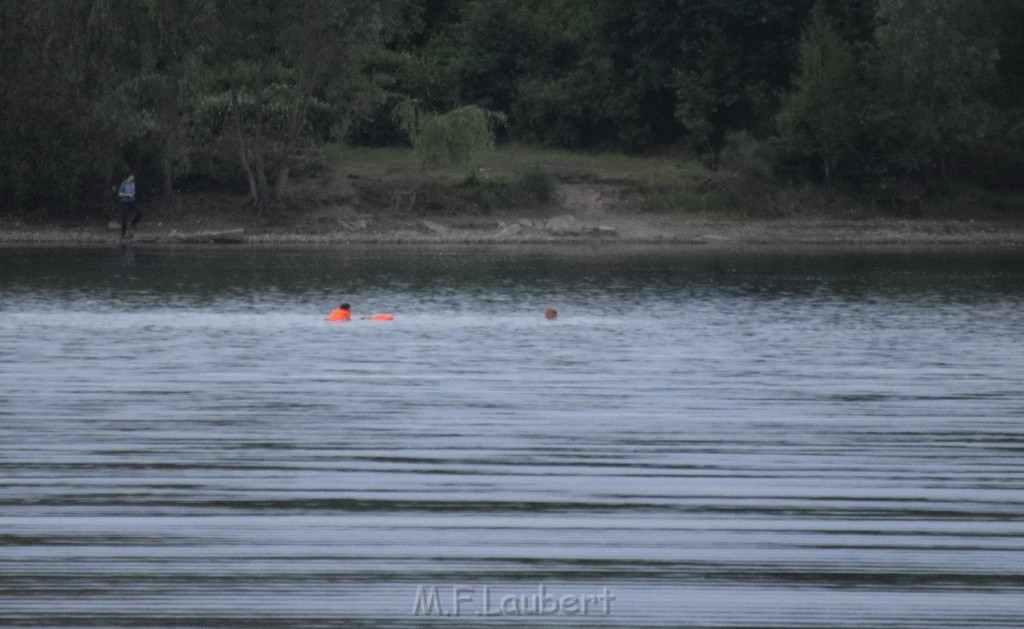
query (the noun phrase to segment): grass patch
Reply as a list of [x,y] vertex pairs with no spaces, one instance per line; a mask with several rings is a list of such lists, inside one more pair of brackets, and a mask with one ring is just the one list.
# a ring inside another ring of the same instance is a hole
[[776,215],[775,196],[778,188],[765,180],[757,179],[749,180],[730,172],[718,172],[705,177],[702,181],[672,184],[658,184],[642,183],[639,188],[640,197],[639,210],[650,213],[679,213],[698,214],[708,218],[725,219],[758,218]]
[[350,148],[334,147],[326,154],[332,167],[343,173],[360,177],[363,197],[370,205],[426,215],[483,214],[506,210],[525,212],[556,209],[556,186],[559,181],[619,186],[630,198],[622,205],[643,212],[669,214],[684,213],[722,219],[737,219],[778,215],[775,198],[780,188],[768,176],[737,166],[726,165],[716,170],[696,159],[670,156],[637,156],[614,153],[589,153],[507,144],[485,155],[478,168],[468,178],[464,168],[444,168],[423,172],[412,149],[394,148]]
[[510,210],[520,211],[548,207],[554,199],[554,183],[550,176],[538,170],[531,170],[511,176],[498,178],[472,177],[458,181],[435,179],[424,181],[417,190],[409,205],[409,211],[426,215],[482,214]]
[[326,147],[324,152],[326,161],[329,167],[350,174],[369,175],[398,174],[405,176],[413,176],[419,173],[419,162],[412,148],[370,148],[358,147],[352,148],[337,144],[331,144]]
[[921,192],[905,201],[906,213],[918,217],[939,220],[963,220],[967,219],[996,220],[1007,218],[1024,206],[1024,193],[1007,191],[993,192],[966,182],[954,180],[931,182],[925,192]]
[[[523,177],[525,173],[543,174],[557,178],[586,178],[640,181],[653,185],[668,185],[697,178],[711,172],[697,160],[666,157],[643,157],[612,153],[587,153],[518,145],[505,145],[484,156],[476,176],[482,179],[500,181]],[[324,153],[328,163],[333,168],[357,174],[386,173],[411,177],[420,176],[429,179],[454,179],[465,178],[465,170],[457,167],[433,170],[428,174],[421,173],[414,151],[408,148],[350,148],[339,145],[330,145]]]
[[653,185],[669,185],[698,176],[708,171],[698,160],[667,157],[645,157],[614,153],[596,153],[576,152],[554,149],[510,145],[498,149],[485,160],[483,167],[497,172],[508,169],[523,171],[531,168],[540,170],[557,177],[626,180]]
[[362,200],[372,207],[389,208],[394,212],[433,215],[486,214],[505,210],[526,211],[544,210],[553,206],[555,183],[551,175],[537,169],[532,169],[512,174],[469,176],[431,174],[427,176],[416,172],[405,177],[396,177],[393,170],[390,177],[361,176],[357,184]]

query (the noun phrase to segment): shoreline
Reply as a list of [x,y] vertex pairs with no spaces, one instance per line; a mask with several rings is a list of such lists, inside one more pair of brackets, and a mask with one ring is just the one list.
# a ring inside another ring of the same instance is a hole
[[[229,222],[201,225],[183,225],[154,218],[155,224],[147,224],[145,216],[133,239],[123,242],[135,246],[197,245],[236,246],[431,245],[518,246],[546,245],[563,246],[587,245],[596,247],[637,246],[684,246],[706,248],[806,247],[835,246],[854,247],[959,246],[1024,248],[1024,221],[1011,220],[861,219],[764,219],[711,220],[658,216],[602,216],[598,222],[565,215],[544,221],[510,217],[479,217],[470,223],[450,217],[363,218],[354,228],[349,226],[296,224],[270,227]],[[24,225],[16,221],[0,220],[0,247],[11,248],[32,246],[69,247],[122,244],[118,226]]]

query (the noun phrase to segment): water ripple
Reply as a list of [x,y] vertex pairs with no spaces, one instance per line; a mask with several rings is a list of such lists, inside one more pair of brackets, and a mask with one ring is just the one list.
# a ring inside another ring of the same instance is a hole
[[[1024,268],[1013,255],[735,256],[650,252],[608,257],[573,254],[354,252],[97,251],[51,252],[0,250],[0,544],[0,623],[5,625],[366,626],[532,625],[617,626],[1024,626],[1024,353]],[[395,322],[325,323],[321,317],[339,293],[363,309],[397,311]],[[587,599],[588,613],[528,614],[531,600]],[[436,587],[441,617],[416,607]],[[536,306],[557,303],[561,319],[545,322]]]

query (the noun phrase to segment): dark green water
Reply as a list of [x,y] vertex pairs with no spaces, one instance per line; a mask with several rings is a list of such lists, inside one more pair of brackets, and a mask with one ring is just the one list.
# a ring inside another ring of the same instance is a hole
[[[1024,626],[1024,255],[1010,251],[747,252],[417,248],[328,250],[144,249],[0,250],[0,625],[389,625],[766,626]],[[344,299],[359,313],[394,312],[395,322],[327,323],[323,315]],[[549,303],[561,312],[556,322],[541,316]]]

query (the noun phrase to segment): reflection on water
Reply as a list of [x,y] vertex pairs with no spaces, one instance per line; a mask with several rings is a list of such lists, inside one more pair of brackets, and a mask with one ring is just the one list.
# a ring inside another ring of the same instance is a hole
[[[1014,252],[761,253],[515,249],[358,249],[342,251],[158,250],[0,250],[0,624],[379,624],[444,626],[454,623],[707,626],[1024,625],[1024,261]],[[324,323],[322,316],[343,299],[357,312],[393,311],[395,322]],[[535,598],[548,613],[523,618]],[[558,321],[543,319],[548,304],[558,307]]]

